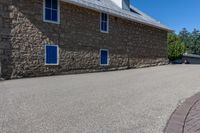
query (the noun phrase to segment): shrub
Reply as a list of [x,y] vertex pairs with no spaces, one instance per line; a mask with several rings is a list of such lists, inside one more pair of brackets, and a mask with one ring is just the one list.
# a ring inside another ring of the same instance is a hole
[[181,59],[183,54],[184,54],[186,50],[186,46],[185,46],[184,42],[182,42],[180,38],[174,33],[170,33],[168,36],[168,58],[172,61],[176,60],[177,59]]

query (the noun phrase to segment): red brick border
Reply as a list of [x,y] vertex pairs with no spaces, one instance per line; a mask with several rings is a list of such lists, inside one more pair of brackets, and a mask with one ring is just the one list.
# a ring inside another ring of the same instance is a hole
[[172,114],[170,118],[164,131],[164,133],[184,133],[184,129],[185,123],[187,117],[190,112],[190,111],[195,104],[196,103],[200,100],[200,92],[191,97],[187,99],[186,100],[183,104],[178,107]]

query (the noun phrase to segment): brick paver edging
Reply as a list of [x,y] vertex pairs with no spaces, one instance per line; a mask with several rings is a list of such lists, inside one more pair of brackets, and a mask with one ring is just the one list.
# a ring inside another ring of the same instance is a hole
[[200,92],[191,97],[187,99],[186,100],[186,101],[175,110],[171,116],[164,131],[164,133],[184,133],[184,129],[185,123],[187,117],[190,112],[190,111],[195,104],[196,103],[200,100]]

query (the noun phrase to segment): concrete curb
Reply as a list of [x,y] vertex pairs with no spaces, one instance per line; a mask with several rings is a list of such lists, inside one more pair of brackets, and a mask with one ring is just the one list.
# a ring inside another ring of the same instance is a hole
[[183,104],[178,107],[172,114],[170,118],[164,131],[164,133],[184,133],[184,128],[186,119],[192,108],[200,99],[200,92],[191,97],[187,99],[186,100]]

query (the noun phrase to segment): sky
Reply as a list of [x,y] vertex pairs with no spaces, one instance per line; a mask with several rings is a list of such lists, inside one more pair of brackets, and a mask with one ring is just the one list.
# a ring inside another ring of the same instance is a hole
[[131,2],[134,6],[150,16],[159,21],[163,24],[174,30],[177,34],[182,28],[187,28],[188,31],[192,31],[195,28],[200,30],[200,0],[131,0]]

